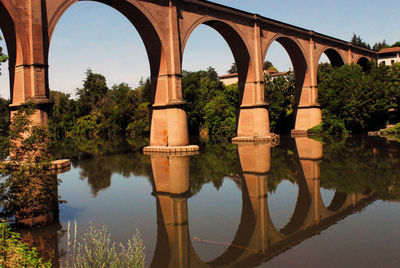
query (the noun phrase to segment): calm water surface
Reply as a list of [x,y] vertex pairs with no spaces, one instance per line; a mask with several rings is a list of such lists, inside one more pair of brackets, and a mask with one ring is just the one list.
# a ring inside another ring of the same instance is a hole
[[91,221],[99,226],[103,223],[108,227],[113,241],[124,242],[138,229],[144,241],[147,266],[158,267],[400,267],[400,144],[379,138],[350,137],[346,139],[283,138],[277,147],[266,144],[222,145],[206,145],[198,155],[186,156],[144,155],[140,153],[128,153],[94,157],[89,159],[75,159],[71,170],[58,176],[62,181],[59,187],[59,196],[67,203],[60,204],[59,223],[45,228],[29,230],[41,251],[55,250],[57,259],[62,263],[68,254],[68,223],[72,230],[76,220],[79,235],[86,231]]

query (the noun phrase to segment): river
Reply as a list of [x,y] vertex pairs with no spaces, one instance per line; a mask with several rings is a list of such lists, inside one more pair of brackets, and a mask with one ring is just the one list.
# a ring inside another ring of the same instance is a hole
[[59,205],[59,222],[46,227],[24,230],[25,236],[29,236],[44,256],[53,250],[55,262],[64,263],[73,249],[75,227],[79,236],[86,231],[91,222],[97,226],[106,225],[113,241],[125,243],[138,229],[145,245],[146,266],[151,267],[400,267],[400,144],[383,138],[350,136],[346,138],[282,138],[279,144],[237,144],[203,145],[199,154],[191,155],[146,155],[126,149],[124,153],[73,158],[71,170],[58,175],[60,182],[58,189],[59,198],[66,202]]

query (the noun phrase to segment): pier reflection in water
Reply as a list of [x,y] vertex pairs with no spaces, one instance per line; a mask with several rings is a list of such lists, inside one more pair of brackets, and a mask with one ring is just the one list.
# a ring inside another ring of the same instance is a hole
[[[340,145],[334,145],[334,149],[318,141],[308,138],[298,138],[294,140],[283,141],[282,145],[272,148],[270,144],[240,144],[217,149],[209,147],[200,155],[150,155],[128,154],[75,162],[75,168],[68,174],[62,176],[64,181],[60,187],[60,193],[69,203],[61,207],[61,221],[64,231],[68,220],[75,219],[81,224],[90,220],[96,223],[106,222],[114,239],[123,241],[138,227],[145,239],[147,264],[151,267],[253,267],[265,264],[270,260],[280,265],[310,264],[323,266],[330,254],[318,257],[321,262],[307,262],[307,258],[287,260],[276,256],[285,256],[297,248],[312,252],[319,250],[309,245],[303,249],[303,242],[324,233],[337,223],[345,221],[349,216],[362,211],[378,199],[393,199],[399,196],[399,153],[397,145],[389,148],[380,142],[366,142],[364,159],[374,172],[369,171],[370,177],[362,178],[357,177],[357,170],[351,166],[352,162],[348,159],[348,166],[336,166],[338,154],[348,158],[353,153],[341,150],[359,149],[364,142],[350,140]],[[279,226],[274,221],[274,209],[273,200],[278,186],[288,180],[297,190],[295,202],[286,223]],[[389,254],[399,247],[399,232],[394,230],[382,230],[386,236],[392,232],[392,241],[386,241],[387,250],[379,251],[373,259],[386,262],[389,266],[399,261],[398,257]],[[218,189],[228,188],[229,192],[218,198],[216,190],[202,198],[203,193],[211,183]],[[90,196],[78,197],[72,192],[78,188],[79,195],[85,195],[82,185],[86,177],[92,187]],[[321,185],[333,193],[330,202],[324,202],[321,193]],[[55,247],[61,234],[59,228],[51,229],[53,241],[50,247]],[[206,216],[191,214],[191,210],[222,214],[220,218]],[[341,263],[337,260],[331,264],[353,265],[358,263],[346,256]],[[400,221],[400,214],[386,208],[386,213],[391,213],[391,219]],[[139,180],[119,180],[114,173],[122,174],[127,178],[144,178]],[[74,188],[76,172],[80,168],[80,185]],[[350,186],[346,188],[342,185],[343,175]],[[60,251],[65,250],[65,242],[59,242]],[[359,261],[364,264],[374,266],[379,263]],[[92,176],[102,169],[102,176]],[[213,202],[219,198],[228,202]],[[379,224],[380,219],[376,220],[371,225]],[[359,233],[352,227],[356,238]],[[44,236],[46,231],[35,235]],[[96,177],[101,178],[102,182],[96,181]],[[202,225],[205,230],[198,231]],[[330,155],[324,154],[325,148]],[[377,236],[371,233],[371,239]],[[231,237],[228,240],[220,237]],[[387,162],[382,167],[381,162]],[[68,198],[75,196],[76,200]],[[341,237],[345,242],[347,237]]]

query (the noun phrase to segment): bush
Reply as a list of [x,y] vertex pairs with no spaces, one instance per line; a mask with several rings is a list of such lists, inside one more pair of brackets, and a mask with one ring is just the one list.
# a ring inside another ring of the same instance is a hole
[[[67,267],[78,267],[76,268],[85,267],[117,267],[142,268],[145,264],[145,258],[143,242],[139,233],[136,229],[136,234],[128,241],[126,247],[122,244],[118,245],[120,250],[118,252],[115,243],[111,243],[110,235],[105,225],[100,228],[98,228],[91,223],[88,232],[84,233],[79,243],[78,241],[76,253],[68,256]],[[75,238],[76,236],[76,224],[75,222]],[[77,243],[74,240],[74,245]]]
[[307,133],[312,134],[319,134],[323,133],[323,123],[319,123],[321,124],[315,126],[312,128],[307,130]]
[[319,85],[318,100],[323,110],[323,118],[324,128],[332,133],[342,133],[346,130],[356,133],[364,133],[369,130],[373,130],[381,128],[388,119],[389,114],[389,110],[393,108],[396,97],[394,96],[397,86],[393,86],[391,90],[389,86],[389,67],[372,63],[370,69],[366,72],[359,66],[354,64],[350,65],[344,65],[339,68],[334,69],[324,68],[320,69],[321,74],[318,75],[321,80]]
[[[46,173],[50,166],[52,158],[48,146],[49,137],[47,128],[43,126],[33,124],[30,119],[35,110],[33,105],[27,108],[19,110],[13,117],[12,123],[10,127],[10,136],[5,150],[9,150],[10,154],[8,160],[2,164],[0,171],[0,175],[3,179],[0,184],[0,200],[2,207],[0,215],[7,218],[15,217],[15,221],[28,226],[45,223],[52,221],[54,214],[58,208],[57,183],[58,182],[56,177]],[[8,154],[2,154],[4,158]]]
[[397,124],[393,127],[382,131],[382,134],[385,135],[393,135],[400,136],[400,123]]
[[38,252],[36,248],[29,248],[26,244],[22,242],[19,234],[11,231],[9,227],[4,224],[0,224],[0,267],[8,267],[12,268],[17,267],[30,267],[34,268],[38,267],[51,267],[51,260],[45,261],[40,258]]

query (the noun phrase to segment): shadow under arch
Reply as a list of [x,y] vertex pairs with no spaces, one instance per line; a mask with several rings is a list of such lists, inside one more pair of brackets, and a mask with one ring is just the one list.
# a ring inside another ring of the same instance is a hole
[[361,57],[357,60],[357,64],[361,66],[363,70],[364,71],[368,70],[370,62],[371,61],[367,58],[365,57]]
[[330,62],[333,67],[339,67],[345,64],[343,56],[336,50],[332,48],[324,48],[321,52],[317,59],[319,61],[322,55],[322,54],[326,53],[325,54],[328,58]]
[[[146,10],[139,3],[126,0],[117,0],[113,1],[101,0],[90,0],[91,2],[95,2],[103,4],[115,9],[131,22],[140,35],[146,49],[148,58],[149,58],[153,100],[156,92],[158,76],[161,74],[168,74],[168,66],[165,54],[161,35],[159,30],[157,30],[157,25]],[[58,23],[63,14],[74,4],[81,1],[90,1],[88,0],[67,0],[59,6],[53,17],[49,21],[49,47],[51,44],[51,38]]]
[[202,18],[193,25],[192,26],[185,37],[184,36],[182,51],[182,60],[183,62],[184,52],[186,45],[192,34],[197,27],[202,24],[206,25],[212,28],[218,32],[224,39],[230,48],[236,64],[238,73],[239,99],[239,105],[242,101],[245,88],[245,84],[247,79],[253,71],[253,67],[251,63],[251,57],[247,46],[245,40],[238,29],[230,23],[221,20],[217,20],[212,18]]
[[333,212],[337,211],[341,209],[345,203],[348,197],[348,195],[344,193],[339,192],[335,192],[334,196],[330,204],[327,208],[329,211]]
[[[250,242],[256,227],[256,216],[253,212],[252,204],[250,198],[249,192],[247,188],[246,183],[242,182],[242,211],[239,225],[234,238],[230,244],[227,250],[218,257],[211,261],[206,264],[212,267],[223,267],[228,266],[233,263],[237,265],[236,259],[237,261],[242,254],[246,252],[246,247]],[[244,180],[243,175],[241,180]]]
[[[265,49],[263,53],[263,59],[265,59],[269,49],[271,45],[274,41],[278,42],[286,51],[292,63],[294,71],[296,82],[296,106],[299,106],[300,98],[305,81],[306,77],[308,74],[308,66],[307,61],[305,57],[305,54],[301,45],[296,39],[282,35],[278,34],[270,40]],[[296,118],[296,111],[293,117]]]
[[308,189],[306,181],[304,176],[300,176],[302,177],[298,181],[298,185],[299,189],[298,191],[298,195],[295,208],[292,216],[289,221],[279,232],[286,236],[291,234],[299,230],[304,224],[306,220],[308,215],[308,211],[310,210],[311,202],[312,201]]
[[6,8],[2,2],[0,2],[0,28],[4,36],[3,37],[7,47],[7,56],[9,57],[8,61],[9,69],[10,98],[12,103],[15,74],[14,69],[15,69],[17,53],[17,43],[15,27],[13,20],[11,16]]

